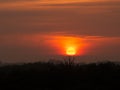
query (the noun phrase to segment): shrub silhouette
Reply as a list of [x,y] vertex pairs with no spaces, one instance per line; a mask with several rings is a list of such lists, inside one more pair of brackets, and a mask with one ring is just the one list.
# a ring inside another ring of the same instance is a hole
[[115,64],[117,63],[110,62],[100,63],[82,64],[61,63],[57,63],[57,64],[50,62],[46,63],[40,62],[36,62],[38,63],[32,63],[17,65],[9,65],[0,67],[0,90],[41,90],[109,90],[120,89],[120,67],[119,63]]

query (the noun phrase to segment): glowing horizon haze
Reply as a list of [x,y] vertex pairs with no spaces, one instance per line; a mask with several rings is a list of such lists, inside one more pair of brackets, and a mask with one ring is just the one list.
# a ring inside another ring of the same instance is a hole
[[1,61],[18,62],[26,62],[26,58],[31,57],[29,58],[33,58],[29,61],[34,61],[34,57],[48,56],[63,55],[63,56],[67,54],[70,55],[76,54],[78,56],[86,56],[111,57],[110,59],[116,58],[118,61],[120,58],[120,1],[118,0],[0,0],[0,55]]

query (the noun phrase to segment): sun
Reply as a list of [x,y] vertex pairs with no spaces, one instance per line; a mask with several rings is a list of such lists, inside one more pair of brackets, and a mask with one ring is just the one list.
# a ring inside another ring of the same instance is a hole
[[76,49],[73,47],[68,47],[66,51],[66,54],[72,56],[76,55]]

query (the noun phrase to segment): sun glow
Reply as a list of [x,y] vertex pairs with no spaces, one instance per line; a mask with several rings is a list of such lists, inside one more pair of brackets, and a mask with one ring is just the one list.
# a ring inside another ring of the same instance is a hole
[[76,55],[76,49],[73,47],[68,47],[66,51],[66,54],[71,56]]
[[76,37],[70,36],[55,35],[53,36],[49,36],[49,40],[47,40],[48,45],[55,49],[56,49],[56,53],[60,54],[61,55],[65,55],[72,56],[77,55],[75,56],[80,55],[84,55],[86,52],[86,48],[87,50],[88,45],[83,38]]

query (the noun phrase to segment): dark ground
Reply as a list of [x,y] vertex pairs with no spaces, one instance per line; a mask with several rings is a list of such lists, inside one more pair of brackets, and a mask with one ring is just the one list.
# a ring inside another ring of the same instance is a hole
[[0,69],[0,90],[120,90],[120,64],[116,63],[109,62],[101,63],[83,64],[82,65],[78,64],[66,63],[61,63],[57,64],[51,63],[45,63],[40,62],[36,63],[33,63],[17,65],[13,65],[1,66]]

